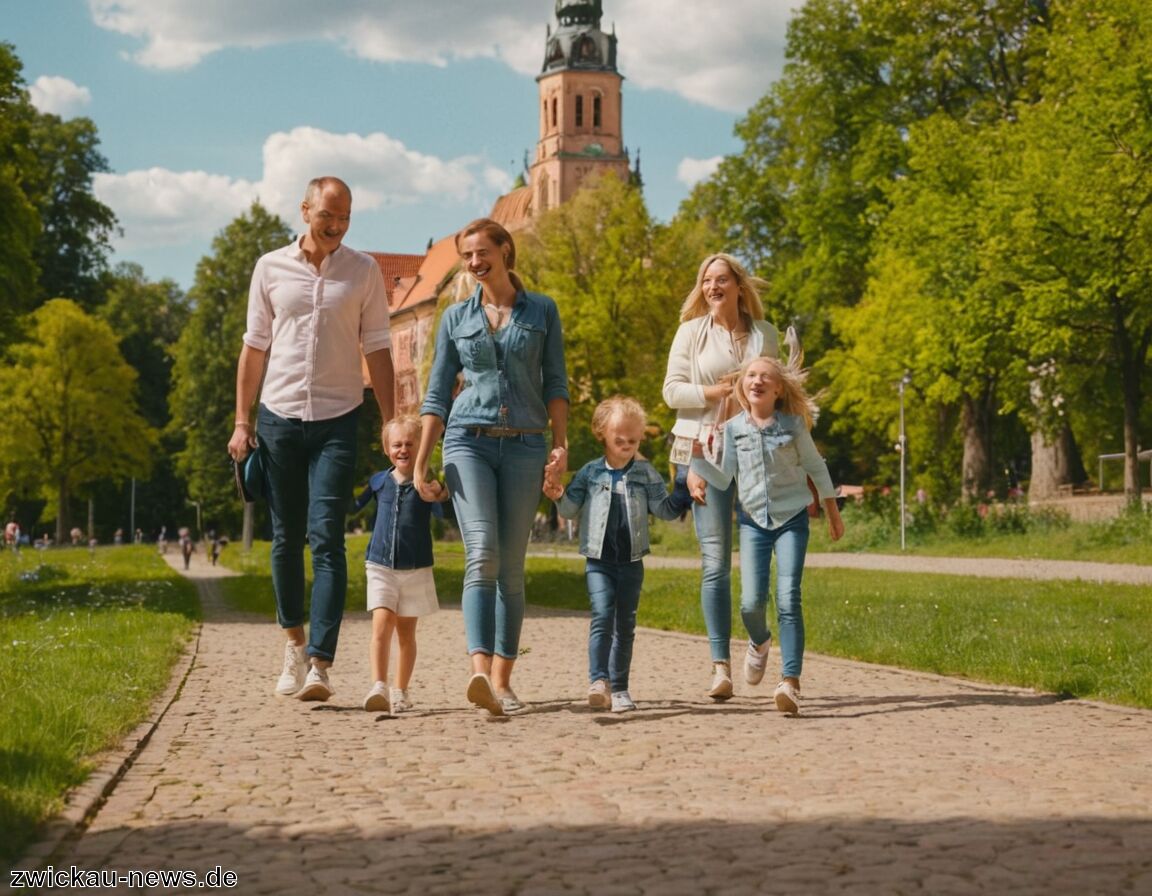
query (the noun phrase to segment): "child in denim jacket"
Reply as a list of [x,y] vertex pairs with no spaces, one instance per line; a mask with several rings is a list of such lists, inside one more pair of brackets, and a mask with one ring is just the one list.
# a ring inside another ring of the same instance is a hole
[[[740,507],[738,512],[742,590],[741,615],[750,637],[744,669],[746,683],[759,684],[765,673],[771,638],[766,619],[769,590],[769,571],[773,552],[777,562],[776,610],[783,675],[773,694],[776,707],[788,715],[798,715],[805,634],[801,597],[801,582],[809,534],[808,504],[811,500],[808,483],[810,476],[823,505],[831,539],[838,540],[845,532],[829,472],[810,435],[817,407],[802,387],[807,373],[772,358],[759,357],[744,363],[734,389],[743,412],[725,422],[720,469],[736,479]],[[702,503],[706,493],[705,481],[690,473],[687,486],[694,499]]]
[[605,455],[582,466],[565,490],[554,480],[545,481],[544,494],[557,503],[559,514],[569,519],[579,514],[580,551],[586,558],[586,579],[592,613],[589,640],[589,706],[623,713],[637,708],[629,693],[629,675],[639,598],[644,572],[642,557],[649,552],[648,513],[667,520],[676,519],[692,505],[682,485],[669,494],[663,480],[649,462],[636,454],[645,435],[647,416],[642,406],[632,398],[614,396],[597,405],[591,423],[594,436],[604,444]]
[[[411,709],[408,689],[417,654],[416,628],[419,617],[439,610],[433,572],[433,548],[430,524],[432,515],[443,516],[437,503],[425,501],[413,483],[413,469],[421,432],[421,420],[414,415],[403,415],[386,422],[381,431],[382,447],[394,466],[374,474],[354,505],[357,511],[376,499],[376,514],[366,554],[367,608],[372,615],[370,661],[374,683],[363,703],[366,711],[399,713]],[[395,687],[387,687],[390,648],[394,632],[399,643]],[[447,491],[437,482],[439,501],[447,500]]]

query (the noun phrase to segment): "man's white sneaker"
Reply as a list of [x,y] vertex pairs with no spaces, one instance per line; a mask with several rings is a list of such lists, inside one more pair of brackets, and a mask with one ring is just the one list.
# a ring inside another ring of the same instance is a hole
[[329,682],[327,670],[314,665],[309,670],[305,679],[304,685],[295,697],[302,701],[326,701],[335,692]]
[[391,711],[392,707],[389,697],[389,690],[387,684],[382,681],[376,681],[366,697],[363,704],[363,708],[367,711],[372,712],[382,712],[387,713]]
[[620,713],[637,710],[637,706],[630,696],[629,691],[620,691],[611,693],[611,711],[614,713]]
[[761,682],[765,673],[771,642],[771,635],[761,645],[757,646],[750,641],[745,657],[744,670],[745,681],[751,685],[756,685]]
[[289,696],[296,694],[300,690],[304,683],[308,667],[305,645],[297,645],[290,641],[285,646],[282,672],[278,679],[275,690],[276,695]]
[[713,664],[713,677],[708,696],[719,702],[729,700],[733,695],[733,685],[730,670],[730,663],[716,660]]
[[393,687],[390,693],[392,712],[397,713],[409,711],[412,709],[412,704],[405,689]]
[[588,705],[594,709],[608,709],[611,704],[610,693],[607,679],[597,679],[590,687],[588,693]]
[[776,707],[780,712],[790,715],[798,715],[800,706],[801,698],[799,690],[789,681],[781,681],[776,687],[774,695]]

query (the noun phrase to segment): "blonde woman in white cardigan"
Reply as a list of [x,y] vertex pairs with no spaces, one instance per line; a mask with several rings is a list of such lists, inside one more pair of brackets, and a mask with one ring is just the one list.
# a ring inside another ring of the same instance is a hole
[[[672,459],[679,466],[687,465],[707,483],[703,503],[694,503],[693,516],[702,558],[701,606],[709,638],[713,671],[708,697],[721,702],[733,695],[730,653],[731,627],[731,564],[735,481],[716,464],[723,441],[722,422],[740,410],[733,394],[734,375],[747,360],[758,356],[779,357],[779,333],[765,318],[759,291],[765,283],[749,274],[735,258],[719,252],[703,259],[695,285],[681,306],[681,323],[672,343],[663,390],[664,402],[677,412]],[[797,351],[791,329],[785,341]]]

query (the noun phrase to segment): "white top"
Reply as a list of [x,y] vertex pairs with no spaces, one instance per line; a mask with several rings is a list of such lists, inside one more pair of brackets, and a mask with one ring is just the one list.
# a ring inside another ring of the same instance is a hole
[[269,350],[268,364],[261,395],[262,404],[278,416],[311,421],[333,419],[361,405],[364,388],[361,355],[391,347],[387,295],[381,271],[372,257],[342,245],[322,261],[319,271],[309,263],[298,241],[263,255],[256,264],[250,286],[244,343],[257,350]]

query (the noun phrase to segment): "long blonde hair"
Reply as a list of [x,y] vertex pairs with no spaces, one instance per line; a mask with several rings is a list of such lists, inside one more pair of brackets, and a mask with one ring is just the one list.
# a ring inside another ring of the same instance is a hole
[[702,316],[710,312],[703,294],[703,282],[706,270],[714,261],[723,261],[729,268],[736,282],[739,291],[738,305],[741,315],[751,320],[763,320],[765,316],[759,290],[767,286],[766,281],[752,275],[732,256],[726,253],[715,253],[706,257],[699,268],[695,285],[682,304],[680,311],[680,319],[682,323]]
[[775,358],[760,356],[748,360],[741,366],[735,385],[735,393],[740,406],[746,411],[751,410],[745,387],[746,376],[752,364],[763,363],[769,366],[771,375],[778,386],[780,394],[776,402],[776,409],[802,418],[808,431],[813,428],[819,412],[819,408],[814,398],[808,395],[804,385],[808,375],[808,370],[792,366]]

